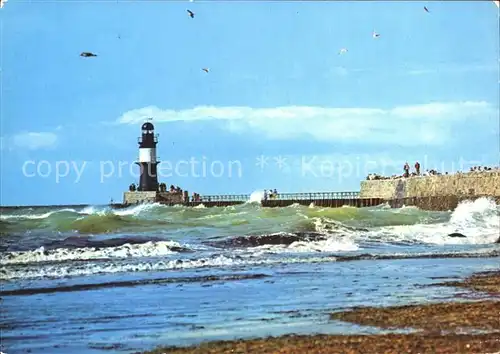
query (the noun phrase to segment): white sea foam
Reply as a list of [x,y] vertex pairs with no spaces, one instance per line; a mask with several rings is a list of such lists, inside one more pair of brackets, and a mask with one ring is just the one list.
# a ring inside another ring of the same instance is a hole
[[[290,255],[284,257],[274,258],[261,257],[263,252],[255,252],[245,254],[243,253],[236,255],[220,255],[213,257],[206,257],[195,259],[166,259],[162,260],[145,262],[139,260],[135,263],[127,262],[117,259],[113,259],[97,262],[90,260],[86,262],[76,263],[53,263],[31,264],[21,267],[10,265],[4,266],[0,272],[0,280],[30,279],[43,278],[59,278],[81,276],[86,276],[96,274],[104,274],[130,272],[162,271],[188,269],[205,268],[223,268],[283,264],[312,263],[323,263],[334,262],[339,259],[334,256],[317,256],[301,257]],[[434,253],[416,253],[412,256],[426,256],[431,255]],[[477,250],[469,252],[471,254],[479,254],[489,250],[484,250]],[[391,255],[404,257],[410,255],[402,253]]]
[[123,209],[116,209],[112,211],[115,215],[124,216],[138,216],[141,214],[145,213],[149,213],[152,209],[164,207],[162,204],[158,203],[153,203],[149,204],[141,204],[127,208]]
[[165,206],[158,203],[153,203],[149,204],[142,204],[122,209],[110,209],[109,207],[91,206],[87,206],[80,210],[76,210],[71,208],[65,208],[42,213],[16,214],[4,214],[0,215],[0,219],[45,219],[53,215],[64,212],[79,214],[83,217],[91,215],[105,215],[110,213],[121,216],[138,216],[141,214],[146,214],[157,208],[164,208]]
[[[426,224],[404,225],[383,227],[364,233],[367,238],[375,237],[385,242],[404,241],[414,241],[432,244],[490,244],[495,242],[500,236],[500,213],[499,208],[494,201],[488,198],[480,198],[474,201],[465,201],[459,204],[452,213],[449,221],[444,223],[432,224]],[[452,233],[461,233],[467,237],[462,238],[447,236]]]
[[[427,224],[423,223],[408,225],[385,226],[366,229],[350,228],[341,223],[326,217],[311,217],[315,231],[322,234],[337,237],[329,240],[327,244],[305,242],[305,250],[309,247],[318,251],[336,251],[334,240],[341,242],[338,250],[352,250],[357,249],[359,242],[377,240],[382,243],[399,242],[413,242],[435,244],[492,244],[500,237],[500,211],[494,200],[487,198],[480,198],[474,201],[465,201],[459,204],[452,213],[448,222]],[[407,206],[399,209],[391,209],[390,211],[397,214],[412,214],[419,211],[416,206]],[[449,237],[450,233],[461,233],[467,237]],[[387,213],[386,207],[379,210]]]
[[104,210],[93,206],[88,206],[84,208],[79,212],[80,214],[89,215],[96,214],[104,212]]
[[245,250],[242,252],[251,252],[255,255],[260,255],[268,253],[286,254],[301,253],[310,253],[323,252],[321,253],[355,251],[360,248],[352,240],[346,239],[340,239],[331,237],[320,241],[298,241],[294,242],[289,245],[264,245],[251,248],[247,251]]
[[315,231],[322,234],[329,235],[341,234],[342,235],[348,235],[350,236],[355,234],[355,229],[350,229],[340,223],[330,219],[323,217],[315,217],[312,218],[314,225]]
[[1,214],[0,217],[1,220],[16,219],[30,219],[34,220],[39,219],[44,219],[49,217],[52,215],[63,212],[71,212],[76,213],[76,210],[68,208],[64,208],[64,209],[55,210],[40,214]]
[[106,247],[102,248],[86,247],[73,249],[61,248],[46,250],[43,246],[31,251],[11,252],[4,253],[0,260],[0,264],[4,265],[11,264],[20,264],[44,262],[64,261],[73,260],[88,260],[95,259],[118,258],[145,257],[153,257],[170,255],[176,253],[170,249],[177,247],[182,247],[179,243],[172,241],[159,241],[155,242],[151,241],[141,244],[125,244],[115,247]]
[[[2,279],[11,279],[28,277],[78,275],[112,272],[151,270],[163,270],[195,267],[264,264],[276,262],[294,262],[293,254],[312,252],[319,252],[323,253],[345,251],[355,251],[362,247],[364,241],[376,241],[381,243],[398,242],[416,242],[442,245],[447,244],[492,244],[500,235],[500,215],[499,208],[492,199],[482,198],[471,202],[463,202],[451,213],[449,221],[436,224],[419,224],[377,227],[366,230],[351,228],[325,217],[313,217],[315,231],[327,236],[327,240],[317,241],[300,241],[287,245],[267,245],[245,249],[240,251],[230,250],[232,254],[211,258],[200,258],[196,260],[179,261],[168,257],[175,254],[171,247],[182,247],[179,243],[171,241],[151,242],[133,245],[127,244],[116,247],[99,248],[59,249],[47,250],[42,247],[35,250],[23,252],[7,252],[1,255],[0,264],[6,266],[2,273]],[[151,204],[135,206],[125,209],[111,211],[107,208],[90,207],[79,212],[83,214],[90,213],[112,212],[123,215],[137,215],[144,212],[149,213],[151,209],[159,206]],[[21,217],[42,218],[57,212],[76,212],[72,209],[62,209],[46,213],[25,215]],[[156,262],[143,262],[142,257],[158,257],[167,256],[168,260]],[[417,212],[412,206],[392,211],[395,213]],[[87,262],[50,264],[52,262],[70,261],[72,260],[89,260]],[[466,238],[454,238],[447,235],[454,232],[465,234]],[[279,253],[284,255],[276,259],[264,257],[269,253]],[[300,258],[300,262],[311,262],[315,260],[307,258]],[[332,257],[323,257],[327,261],[331,261]],[[300,212],[300,217],[308,218]]]
[[119,262],[110,260],[96,263],[91,261],[82,263],[77,263],[43,264],[24,267],[15,267],[11,266],[2,268],[0,280],[28,279],[41,278],[58,278],[78,276],[86,276],[94,274],[130,272],[159,271],[213,267],[221,267],[267,265],[286,263],[316,263],[331,262],[337,260],[333,257],[286,258],[278,259],[273,259],[258,257],[251,255],[232,257],[230,256],[221,255],[214,257],[208,257],[196,259],[186,260],[173,259],[150,262],[130,263]]
[[261,204],[261,202],[264,198],[264,192],[260,190],[259,190],[252,192],[250,196],[248,201],[245,202],[247,203],[254,203]]

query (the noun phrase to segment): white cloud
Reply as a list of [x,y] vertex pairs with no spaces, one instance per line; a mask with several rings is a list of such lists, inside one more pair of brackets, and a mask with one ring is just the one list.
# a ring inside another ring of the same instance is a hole
[[424,75],[445,73],[446,74],[451,73],[455,73],[480,72],[498,72],[499,68],[496,64],[489,65],[479,64],[470,64],[464,65],[449,63],[445,65],[440,65],[428,68],[410,69],[407,74],[414,75]]
[[347,76],[349,73],[348,69],[342,66],[334,66],[330,71],[331,74],[335,76]]
[[409,75],[414,76],[430,75],[449,74],[461,74],[474,72],[477,73],[493,73],[498,72],[499,68],[498,63],[484,64],[473,63],[467,64],[450,63],[438,64],[433,63],[425,67],[414,65],[406,65],[399,67],[377,67],[354,68],[347,66],[334,66],[327,70],[325,77],[344,77],[352,74],[361,73],[367,74],[366,73],[386,76],[401,75],[405,76]]
[[[364,73],[376,71],[374,69],[366,68],[348,68],[344,66],[334,66],[326,73],[326,77],[344,77],[352,74],[359,73]],[[378,72],[381,73],[380,69]]]
[[58,140],[58,136],[51,132],[25,132],[12,136],[12,142],[16,147],[25,148],[32,150],[35,150],[43,148],[47,148],[52,147],[56,145]]
[[432,74],[437,73],[437,70],[425,69],[411,69],[413,70],[409,70],[408,73],[410,75],[421,75]]
[[223,127],[234,133],[243,133],[251,131],[273,139],[291,139],[304,137],[319,141],[360,141],[374,143],[397,143],[401,145],[440,144],[445,143],[453,126],[469,119],[476,119],[479,125],[481,119],[498,115],[498,110],[486,102],[467,102],[431,103],[418,105],[402,106],[387,109],[375,108],[332,108],[309,106],[290,106],[270,108],[256,108],[241,106],[224,107],[204,106],[181,110],[163,110],[155,106],[144,107],[126,112],[117,120],[117,124],[141,124],[146,117],[153,117],[155,122],[214,120],[224,123]]

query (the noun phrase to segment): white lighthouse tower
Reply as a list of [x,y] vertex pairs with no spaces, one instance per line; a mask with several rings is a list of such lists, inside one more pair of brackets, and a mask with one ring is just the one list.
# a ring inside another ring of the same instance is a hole
[[139,147],[139,161],[135,163],[140,166],[141,171],[138,191],[157,191],[158,189],[157,164],[159,163],[157,160],[156,147],[158,140],[158,136],[154,134],[154,127],[152,123],[146,122],[141,126],[142,136],[138,139]]

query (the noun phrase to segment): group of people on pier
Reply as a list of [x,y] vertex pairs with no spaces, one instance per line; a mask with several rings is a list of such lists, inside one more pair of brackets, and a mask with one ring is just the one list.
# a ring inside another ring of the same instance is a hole
[[264,190],[263,200],[274,199],[275,199],[279,196],[278,195],[277,189],[269,189],[269,193],[267,190]]
[[[380,180],[397,179],[413,177],[422,176],[431,176],[448,175],[448,172],[442,173],[434,169],[427,170],[423,173],[421,173],[421,167],[419,162],[417,161],[414,166],[415,171],[411,172],[410,167],[407,161],[403,167],[403,175],[382,176],[378,174],[369,174],[365,180]],[[469,172],[477,172],[496,171],[500,171],[500,167],[475,166],[470,168]],[[463,173],[459,171],[456,173],[460,174]]]
[[[415,170],[414,172],[410,172],[410,167],[408,163],[409,162],[406,162],[403,168],[404,172],[402,176],[403,177],[405,178],[419,176],[424,176],[441,175],[441,173],[436,170],[433,169],[427,170],[422,174],[421,175],[420,168],[420,163],[417,161],[414,166]],[[445,174],[449,174],[446,171]]]
[[[173,194],[174,193],[178,193],[182,194],[183,190],[178,186],[171,185],[168,192]],[[160,186],[160,192],[166,192],[166,185],[165,183],[161,183]]]
[[[414,166],[415,170],[414,172],[410,172],[410,166],[407,161],[403,167],[403,171],[404,171],[402,175],[382,176],[378,174],[369,174],[366,179],[369,180],[384,180],[391,179],[406,178],[414,176],[418,176],[422,175],[420,170],[421,166],[419,162],[417,161]],[[437,174],[437,171],[433,170],[428,170],[423,174],[426,175],[431,175],[435,173]]]
[[[169,190],[168,193],[177,193],[182,194],[183,192],[183,190],[178,186],[171,185]],[[167,192],[167,187],[165,183],[160,183],[158,186],[158,192]],[[135,183],[131,183],[129,186],[129,190],[130,192],[134,192],[138,190],[136,185]]]
[[499,171],[500,169],[500,167],[496,167],[478,166],[473,166],[475,167],[471,167],[469,172],[475,172],[492,171]]

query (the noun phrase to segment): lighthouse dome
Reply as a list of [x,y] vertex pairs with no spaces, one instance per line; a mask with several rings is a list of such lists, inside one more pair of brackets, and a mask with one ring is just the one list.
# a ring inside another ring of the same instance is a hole
[[154,129],[154,125],[152,123],[148,122],[147,122],[143,124],[141,128],[144,131],[153,131]]

